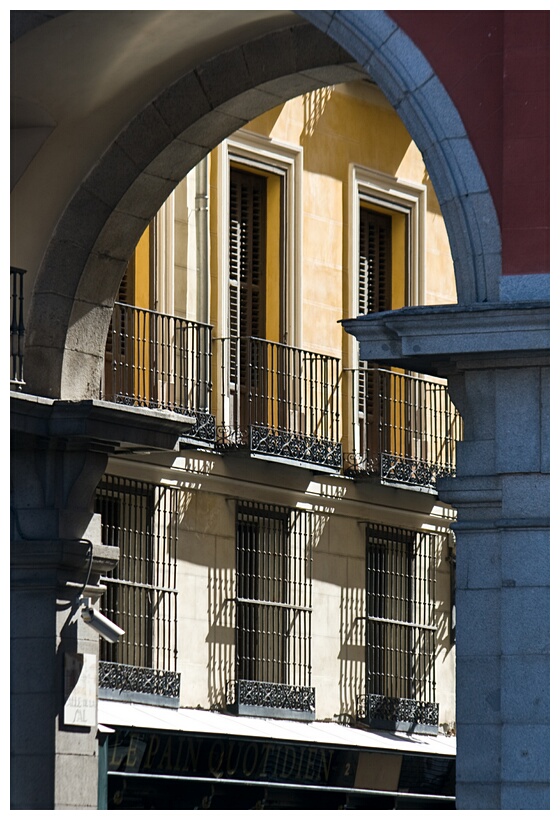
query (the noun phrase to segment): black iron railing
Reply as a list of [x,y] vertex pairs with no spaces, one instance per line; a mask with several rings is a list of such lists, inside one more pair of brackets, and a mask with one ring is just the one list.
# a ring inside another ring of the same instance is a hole
[[340,362],[336,358],[286,345],[253,337],[217,339],[221,388],[222,414],[217,436],[218,443],[222,448],[247,447],[251,453],[298,463],[307,463],[338,471],[341,467],[341,444],[339,438],[339,410]]
[[24,342],[23,285],[23,277],[26,271],[16,267],[10,267],[11,285],[11,300],[10,345],[11,367],[10,383],[13,388],[19,389],[24,385],[23,370]]
[[358,720],[365,722],[372,728],[400,731],[412,731],[424,734],[437,734],[439,722],[439,704],[407,698],[397,698],[373,694],[358,696],[357,709]]
[[249,716],[262,716],[312,720],[315,716],[315,688],[308,686],[298,686],[266,682],[238,680],[228,682],[227,693],[227,703],[229,710],[237,714]]
[[462,420],[450,399],[445,383],[419,374],[405,374],[370,366],[347,371],[352,418],[348,438],[348,448],[344,458],[344,472],[354,476],[376,476],[389,483],[435,488],[437,477],[455,475],[456,443],[462,438]]
[[106,348],[106,360],[102,396],[107,400],[135,406],[162,409],[195,417],[197,423],[188,435],[196,440],[213,442],[215,438],[215,419],[211,412],[211,326],[146,309],[116,302],[114,308]]
[[107,699],[120,700],[126,700],[143,703],[158,703],[161,699],[165,700],[167,705],[179,706],[180,688],[180,672],[135,666],[100,660],[98,679],[100,696]]

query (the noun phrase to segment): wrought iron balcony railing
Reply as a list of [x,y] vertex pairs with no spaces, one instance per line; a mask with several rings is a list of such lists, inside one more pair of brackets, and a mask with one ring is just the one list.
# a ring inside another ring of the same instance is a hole
[[161,704],[164,700],[166,705],[179,706],[180,686],[180,673],[172,671],[165,671],[152,668],[147,668],[100,660],[98,679],[100,695],[106,699],[121,700],[150,704]]
[[309,686],[284,684],[242,680],[229,681],[227,689],[227,705],[229,710],[239,715],[290,718],[296,720],[315,720],[315,689]]
[[358,697],[357,710],[358,719],[366,723],[372,728],[409,732],[413,731],[422,734],[437,734],[439,721],[439,704],[432,702],[416,700],[417,699],[391,697],[375,694],[367,694]]
[[104,378],[101,390],[103,399],[134,406],[163,409],[195,417],[196,425],[188,434],[193,440],[211,443],[215,441],[215,418],[211,412],[211,326],[146,309],[117,302],[114,307],[106,348],[106,358]]
[[425,376],[400,373],[369,365],[345,372],[350,384],[348,392],[351,405],[350,415],[352,419],[348,448],[344,458],[344,471],[351,476],[375,476],[388,483],[435,489],[437,477],[455,475],[456,442],[462,438],[462,420],[451,401],[445,383]]
[[10,344],[11,368],[10,383],[12,388],[19,389],[24,385],[23,371],[24,337],[23,294],[23,277],[26,271],[12,266],[10,270],[11,284],[11,301]]
[[[456,443],[462,436],[462,422],[443,382],[423,376],[395,372],[370,365],[344,371],[342,385],[339,359],[251,336],[211,339],[211,326],[116,302],[107,343],[102,396],[107,400],[143,407],[166,409],[195,417],[197,423],[188,436],[194,443],[215,444],[222,450],[246,449],[253,455],[312,466],[357,477],[376,477],[389,484],[435,489],[437,477],[454,475]],[[23,326],[21,309],[12,307],[12,381],[22,384]],[[340,435],[340,409],[344,410],[345,430],[344,461]],[[212,373],[221,390],[212,407]],[[13,305],[21,303],[16,296]]]
[[340,470],[342,464],[339,425],[340,361],[335,358],[286,345],[253,337],[234,337],[216,340],[221,387],[222,413],[217,435],[218,445],[224,449],[245,447],[254,455],[313,465],[335,471]]

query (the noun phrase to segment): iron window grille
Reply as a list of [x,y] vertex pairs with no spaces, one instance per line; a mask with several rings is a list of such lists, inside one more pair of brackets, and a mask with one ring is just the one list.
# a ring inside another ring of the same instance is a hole
[[366,629],[366,694],[359,710],[373,727],[438,732],[438,706],[435,702],[436,691],[435,670],[436,635],[435,615],[437,535],[390,527],[370,525],[367,530]]
[[177,559],[179,490],[136,480],[106,475],[97,489],[96,511],[101,514],[103,542],[120,547],[119,564],[102,580],[107,589],[102,602],[102,612],[125,630],[125,635],[115,644],[100,642],[100,686],[113,692],[124,690],[124,696],[149,702],[152,697],[162,696],[179,699],[179,676],[177,672]]
[[311,560],[312,519],[310,513],[280,506],[238,501],[237,514],[236,584],[236,682],[230,688],[228,699],[239,714],[255,714],[313,719],[315,711],[315,693],[311,685]]

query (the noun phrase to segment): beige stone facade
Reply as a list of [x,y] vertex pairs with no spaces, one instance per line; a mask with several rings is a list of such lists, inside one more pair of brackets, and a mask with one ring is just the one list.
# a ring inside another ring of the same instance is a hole
[[[366,533],[368,524],[427,534],[436,542],[434,615],[436,700],[439,705],[439,730],[448,731],[454,727],[453,564],[452,508],[438,502],[433,486],[411,486],[370,476],[352,477],[344,461],[354,446],[355,408],[351,372],[359,366],[355,341],[344,332],[339,321],[358,312],[359,206],[375,210],[391,219],[390,306],[455,301],[453,271],[444,223],[420,154],[394,111],[373,83],[361,81],[308,93],[264,114],[221,145],[178,186],[138,245],[133,269],[137,304],[197,322],[209,319],[215,340],[228,335],[228,179],[231,166],[266,178],[266,339],[334,358],[340,364],[335,396],[343,461],[338,470],[282,459],[255,457],[244,447],[222,448],[211,442],[186,446],[178,453],[112,457],[107,473],[181,489],[177,559],[177,669],[181,677],[180,706],[227,710],[227,686],[236,680],[236,503],[241,500],[307,510],[314,521],[309,547],[312,551],[311,678],[317,719],[357,722],[357,699],[366,692]],[[213,361],[212,411],[219,427],[224,411],[219,366]],[[421,436],[429,437],[432,419],[428,411]]]

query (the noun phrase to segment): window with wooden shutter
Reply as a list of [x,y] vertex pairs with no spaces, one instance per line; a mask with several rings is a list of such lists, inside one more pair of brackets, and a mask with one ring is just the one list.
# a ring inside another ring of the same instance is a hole
[[392,220],[391,216],[361,207],[360,213],[359,272],[358,295],[358,313],[362,314],[385,311],[391,309],[391,292]]
[[265,337],[265,275],[266,253],[266,178],[258,175],[232,168],[230,174],[230,250],[229,273],[230,315],[230,336],[235,337],[253,336],[261,338]]
[[[384,214],[362,207],[360,213],[358,294],[358,314],[379,312],[391,309],[392,219],[390,215]],[[381,387],[379,370],[365,362],[360,362],[358,408],[360,423],[361,452],[371,459],[375,459],[381,450],[380,430],[382,425],[384,409],[380,401]]]

